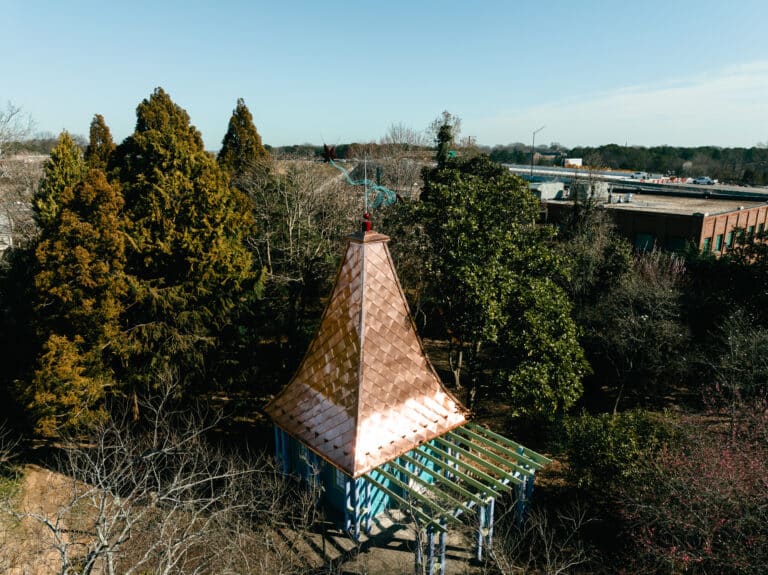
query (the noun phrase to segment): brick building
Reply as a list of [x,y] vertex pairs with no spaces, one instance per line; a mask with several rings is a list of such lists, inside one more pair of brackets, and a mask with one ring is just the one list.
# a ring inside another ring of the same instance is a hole
[[[768,202],[739,199],[719,199],[684,197],[644,194],[619,195],[613,194],[609,201],[599,204],[611,215],[619,233],[628,238],[637,249],[649,249],[655,246],[665,249],[679,251],[691,243],[701,250],[722,253],[732,245],[739,229],[749,234],[763,232],[768,225]],[[566,221],[574,203],[569,200],[545,200],[543,213],[546,221],[555,224]]]

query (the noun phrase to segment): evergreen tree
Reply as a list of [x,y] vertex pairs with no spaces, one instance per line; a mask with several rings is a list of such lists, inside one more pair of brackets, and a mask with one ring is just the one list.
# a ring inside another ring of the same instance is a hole
[[48,435],[56,431],[77,429],[104,416],[103,404],[104,388],[111,383],[111,362],[107,359],[119,333],[119,320],[126,291],[124,272],[125,252],[120,213],[123,205],[119,189],[109,184],[101,170],[90,170],[83,181],[73,187],[66,187],[59,197],[60,207],[58,216],[53,224],[44,229],[36,253],[38,273],[35,278],[37,297],[36,306],[41,334],[45,343],[30,387],[24,390],[26,402],[35,419],[37,430]]
[[56,145],[51,152],[49,160],[45,163],[43,179],[33,200],[33,207],[38,225],[43,230],[54,224],[61,206],[60,195],[68,188],[79,182],[85,174],[86,166],[82,152],[68,132],[64,131],[60,135]]
[[114,150],[115,146],[109,128],[106,124],[102,115],[96,114],[91,122],[89,143],[85,152],[85,160],[90,168],[94,168],[106,170],[110,156]]
[[222,142],[222,147],[218,156],[218,164],[236,180],[254,169],[261,168],[269,164],[271,157],[265,148],[254,124],[252,116],[243,99],[240,97],[229,121],[228,129]]
[[136,131],[120,145],[112,156],[111,163],[123,189],[129,236],[127,269],[130,292],[124,322],[123,352],[134,399],[153,379],[153,375],[170,367],[177,368],[186,383],[202,380],[206,355],[216,344],[221,331],[231,320],[230,314],[237,300],[254,287],[251,253],[243,245],[243,238],[253,230],[250,202],[243,194],[229,187],[227,178],[214,159],[205,152],[200,134],[190,123],[188,115],[159,87],[152,95],[138,106]]
[[[551,247],[552,229],[535,224],[539,204],[523,182],[483,155],[468,159],[445,158],[442,165],[426,172],[419,217],[432,246],[427,261],[432,300],[445,324],[453,346],[452,363],[457,385],[462,362],[468,373],[467,389],[470,403],[475,394],[489,384],[498,393],[514,401],[519,411],[552,414],[568,409],[581,394],[581,378],[588,369],[571,315],[571,304],[560,285],[567,275],[567,264]],[[490,381],[482,377],[492,367],[494,376]]]

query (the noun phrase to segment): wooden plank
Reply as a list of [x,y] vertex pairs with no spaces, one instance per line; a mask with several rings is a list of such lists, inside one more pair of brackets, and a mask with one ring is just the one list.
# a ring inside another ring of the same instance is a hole
[[475,423],[468,422],[464,427],[468,428],[478,433],[483,434],[499,442],[515,449],[523,449],[525,456],[536,461],[541,465],[546,465],[552,463],[552,460],[532,450],[525,447],[518,443]]
[[537,470],[544,466],[540,463],[520,452],[505,446],[491,439],[462,426],[453,430],[453,432],[465,436],[504,454],[513,459]]
[[[487,493],[489,497],[501,497],[501,493],[495,490],[495,485],[493,487],[478,480],[457,469],[452,468],[451,472],[470,485],[478,489],[482,492]],[[420,446],[417,450],[420,454],[435,463],[445,467],[447,462],[438,458],[433,455],[422,450]],[[468,470],[478,471],[471,466],[458,459],[453,457],[448,454],[443,452],[443,456],[448,460]],[[490,481],[495,482],[495,479],[489,476]],[[508,487],[502,485],[502,489]],[[484,475],[481,471],[479,475]]]
[[536,471],[524,467],[472,441],[472,439],[468,437],[463,437],[450,431],[446,436],[453,438],[457,441],[463,442],[463,444],[468,446],[476,452],[502,465],[513,468],[514,470],[532,477]]
[[401,465],[395,461],[391,461],[386,464],[408,475],[411,479],[427,488],[432,495],[439,499],[444,498],[455,508],[460,509],[465,512],[470,513],[473,511],[462,502],[454,498],[450,495],[441,490],[434,484],[418,476],[406,467]]
[[[482,505],[486,503],[485,499],[463,487],[443,474],[434,469],[429,468],[426,464],[411,456],[406,453],[400,457],[405,459],[411,463],[418,466],[434,476],[439,483],[452,489],[467,499],[472,501],[478,505]],[[447,468],[445,464],[441,463],[441,470],[455,472],[454,468]]]
[[[461,523],[457,518],[452,515],[450,511],[444,509],[435,502],[412,489],[409,485],[398,478],[395,475],[384,469],[385,464],[375,469],[377,473],[381,474],[391,482],[396,484],[409,493],[409,495],[419,502],[432,508],[437,512],[438,517],[447,517],[460,524]],[[413,502],[408,502],[409,506],[413,508]],[[433,517],[431,521],[435,521],[438,519]]]
[[[385,493],[391,498],[403,505],[406,511],[410,512],[420,518],[425,528],[428,525],[433,525],[442,532],[446,532],[448,530],[419,509],[413,506],[412,503],[403,498],[380,482],[375,479],[368,474],[362,476],[375,487]],[[376,471],[380,472],[381,470],[377,468]]]
[[[470,459],[474,462],[481,465],[485,468],[490,470],[497,474],[501,477],[509,480],[517,484],[521,484],[524,482],[519,478],[514,476],[507,470],[499,467],[477,455],[461,447],[449,442],[445,439],[441,437],[435,438],[435,440],[449,447],[462,455],[466,458]],[[504,485],[499,479],[494,479],[494,482],[499,485]],[[475,472],[479,472],[479,469],[475,469]],[[488,477],[492,477],[490,475],[486,474]]]

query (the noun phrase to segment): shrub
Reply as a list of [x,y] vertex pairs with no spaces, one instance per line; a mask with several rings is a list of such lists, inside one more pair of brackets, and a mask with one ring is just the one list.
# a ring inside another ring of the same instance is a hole
[[640,458],[641,471],[633,480],[624,484],[617,493],[618,512],[623,521],[629,540],[634,543],[635,551],[631,559],[635,572],[675,573],[764,574],[768,559],[768,450],[765,443],[750,441],[732,442],[723,434],[697,432],[686,444],[675,448],[664,447],[652,458]]
[[637,475],[645,464],[643,454],[656,451],[665,443],[673,440],[676,434],[671,424],[660,416],[641,410],[632,410],[617,414],[604,414],[592,415],[583,413],[566,421],[567,453],[573,482],[581,488],[594,492],[610,491],[615,485]]

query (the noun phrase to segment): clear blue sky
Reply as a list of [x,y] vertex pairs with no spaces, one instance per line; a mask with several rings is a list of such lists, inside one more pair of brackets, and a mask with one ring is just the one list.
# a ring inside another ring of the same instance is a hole
[[377,141],[393,122],[421,130],[444,109],[463,118],[463,134],[489,145],[531,140],[532,131],[544,125],[536,143],[559,142],[566,146],[607,144],[751,146],[768,140],[768,4],[767,0],[504,1],[399,1],[179,1],[1,0],[3,56],[0,68],[0,103],[11,102],[32,116],[39,131],[86,134],[94,113],[102,114],[118,142],[134,130],[136,105],[160,85],[189,113],[210,150],[218,149],[237,97],[244,97],[265,144]]

